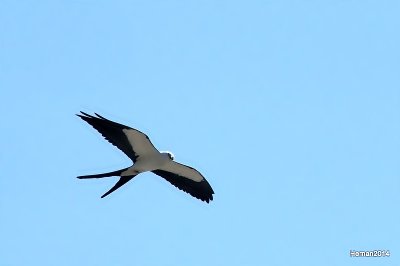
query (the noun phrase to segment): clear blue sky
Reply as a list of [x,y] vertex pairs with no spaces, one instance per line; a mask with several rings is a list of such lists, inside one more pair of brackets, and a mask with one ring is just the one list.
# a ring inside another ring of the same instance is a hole
[[[136,265],[250,266],[279,265],[400,265],[400,33],[400,1],[104,1],[86,0],[64,1],[2,0],[0,4],[0,109],[1,113],[0,164],[0,264],[5,266]],[[74,115],[81,111],[95,112],[146,132],[159,149],[172,151],[178,161],[194,166],[206,176],[216,192],[214,201],[208,205],[178,190],[157,176],[148,173],[141,175],[107,198],[99,198],[117,179],[79,180],[75,176],[115,170],[129,165],[130,161],[89,126]],[[349,258],[349,250],[390,249],[391,258]]]

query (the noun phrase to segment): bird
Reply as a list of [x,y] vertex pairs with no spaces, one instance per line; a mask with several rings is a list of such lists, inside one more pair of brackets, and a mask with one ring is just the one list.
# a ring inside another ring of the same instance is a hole
[[105,118],[97,113],[93,116],[81,111],[77,116],[86,122],[99,132],[107,141],[122,151],[132,162],[132,166],[115,171],[99,174],[78,176],[77,179],[84,179],[101,178],[115,176],[120,178],[114,186],[101,196],[102,199],[117,190],[139,174],[145,172],[151,172],[161,177],[179,189],[202,201],[208,203],[213,200],[213,196],[214,192],[211,186],[201,173],[194,168],[174,161],[174,155],[170,152],[160,152],[154,146],[147,135],[140,131],[122,124],[117,123]]

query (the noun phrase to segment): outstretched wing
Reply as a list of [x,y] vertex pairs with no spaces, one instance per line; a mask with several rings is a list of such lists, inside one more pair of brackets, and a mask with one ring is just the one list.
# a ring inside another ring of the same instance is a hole
[[155,153],[159,153],[153,145],[147,135],[135,129],[129,127],[109,120],[95,113],[97,117],[82,112],[76,116],[78,116],[89,124],[94,128],[107,140],[122,151],[135,163],[138,157]]
[[212,188],[205,178],[195,169],[191,167],[172,161],[160,169],[158,169],[151,172],[162,177],[173,185],[182,190],[188,193],[194,197],[206,202],[209,203],[209,201],[213,200],[213,196],[214,192]]

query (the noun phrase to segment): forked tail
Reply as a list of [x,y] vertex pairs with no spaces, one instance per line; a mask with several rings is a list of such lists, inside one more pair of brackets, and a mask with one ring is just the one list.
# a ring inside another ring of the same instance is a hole
[[132,179],[132,178],[137,175],[123,176],[121,178],[121,173],[127,170],[129,168],[125,168],[123,169],[111,172],[100,174],[91,175],[79,176],[76,178],[81,179],[85,179],[100,178],[114,176],[120,176],[120,178],[118,182],[108,191],[103,195],[102,196],[101,198],[103,198],[110,194],[125,184]]

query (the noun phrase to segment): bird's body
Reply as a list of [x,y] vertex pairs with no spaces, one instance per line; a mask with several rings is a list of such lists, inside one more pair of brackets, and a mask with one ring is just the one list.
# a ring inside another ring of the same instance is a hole
[[101,133],[105,139],[125,153],[132,161],[133,165],[130,167],[107,173],[83,176],[79,176],[78,179],[100,178],[112,176],[120,176],[119,181],[107,192],[102,197],[102,198],[110,194],[125,184],[138,174],[150,171],[162,177],[178,188],[203,201],[210,202],[213,198],[214,192],[205,178],[194,168],[175,162],[172,153],[168,152],[159,152],[153,145],[147,135],[137,130],[109,120],[97,114],[96,117],[82,112],[78,116],[88,123]]
[[156,154],[148,155],[141,157],[130,167],[126,170],[121,173],[121,176],[128,176],[150,171],[156,170],[161,168],[172,161],[167,153],[163,153],[157,152]]

